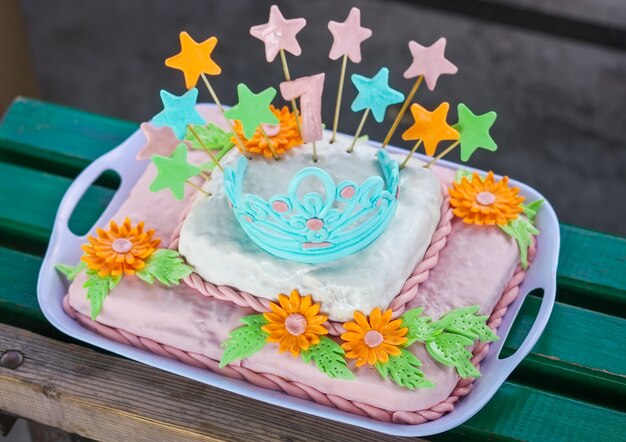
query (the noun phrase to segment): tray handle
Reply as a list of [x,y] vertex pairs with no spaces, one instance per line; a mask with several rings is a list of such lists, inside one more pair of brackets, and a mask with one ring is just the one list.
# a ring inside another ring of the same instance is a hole
[[67,190],[60,204],[54,224],[54,231],[59,233],[59,238],[82,239],[88,235],[78,236],[69,229],[68,223],[80,200],[91,185],[105,172],[110,170],[117,173],[120,177],[121,182],[113,197],[99,218],[89,229],[90,233],[96,225],[101,225],[103,221],[111,219],[123,201],[128,195],[135,181],[144,168],[140,168],[139,172],[133,170],[125,164],[123,157],[123,146],[128,143],[123,143],[119,147],[100,157],[80,173]]
[[[530,352],[540,337],[548,321],[555,302],[556,294],[556,283],[554,282],[548,286],[541,286],[536,288],[543,290],[543,298],[538,312],[532,327],[524,340],[517,350],[512,354],[504,359],[497,359],[498,370],[500,375],[508,376]],[[504,340],[503,338],[500,350],[504,345]]]

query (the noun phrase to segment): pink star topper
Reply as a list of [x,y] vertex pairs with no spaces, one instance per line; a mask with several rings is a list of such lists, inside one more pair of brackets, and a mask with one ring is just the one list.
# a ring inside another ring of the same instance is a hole
[[301,49],[296,39],[296,35],[306,24],[305,18],[289,19],[285,19],[277,5],[272,5],[270,9],[269,21],[264,24],[251,27],[250,30],[251,35],[263,41],[265,45],[266,58],[268,62],[272,62],[281,49],[287,51],[296,56],[301,55]]
[[149,160],[153,154],[164,156],[169,156],[179,144],[184,143],[189,146],[192,144],[187,141],[182,141],[177,138],[170,126],[157,127],[147,123],[142,123],[140,127],[147,140],[145,146],[137,153],[136,158],[138,160]]
[[334,41],[329,54],[330,60],[336,60],[345,55],[354,63],[359,63],[361,60],[361,51],[360,46],[363,41],[371,37],[372,33],[371,29],[361,27],[361,13],[358,8],[353,7],[345,21],[341,22],[330,21],[327,26],[333,36]]
[[445,58],[444,54],[446,43],[446,38],[441,38],[429,47],[425,47],[414,41],[409,41],[409,49],[414,59],[409,67],[405,72],[403,76],[407,79],[422,75],[426,82],[428,88],[432,91],[434,90],[439,76],[443,74],[455,74],[458,70],[455,65]]

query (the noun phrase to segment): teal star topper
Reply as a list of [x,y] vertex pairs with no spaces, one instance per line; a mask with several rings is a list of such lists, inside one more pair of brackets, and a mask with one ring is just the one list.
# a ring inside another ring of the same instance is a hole
[[157,174],[149,188],[150,191],[155,192],[165,189],[169,189],[177,200],[182,200],[184,196],[184,188],[187,180],[198,175],[202,172],[201,168],[187,162],[187,146],[181,142],[170,156],[153,155],[151,158],[157,170]]
[[255,95],[245,84],[241,83],[237,86],[238,100],[238,104],[225,111],[225,116],[229,119],[240,120],[245,137],[249,139],[253,137],[258,127],[262,124],[275,125],[279,124],[279,120],[270,110],[270,105],[277,92],[275,88],[270,87]]
[[355,74],[351,75],[351,80],[359,92],[351,107],[352,111],[357,112],[367,109],[370,109],[374,116],[375,120],[379,123],[383,121],[386,110],[389,105],[399,103],[404,100],[404,95],[400,92],[389,87],[389,68],[382,67],[374,77],[370,78]]
[[497,116],[496,112],[491,111],[481,115],[476,115],[465,105],[461,103],[457,106],[459,122],[451,127],[459,132],[460,138],[461,160],[464,162],[468,161],[472,154],[479,148],[483,148],[492,151],[497,151],[497,145],[491,136],[489,132],[495,121]]
[[156,126],[167,126],[171,127],[178,139],[182,140],[184,138],[188,124],[205,124],[205,121],[197,111],[195,106],[198,96],[198,89],[192,88],[180,97],[172,94],[164,90],[160,90],[160,94],[164,109],[153,117],[152,123]]

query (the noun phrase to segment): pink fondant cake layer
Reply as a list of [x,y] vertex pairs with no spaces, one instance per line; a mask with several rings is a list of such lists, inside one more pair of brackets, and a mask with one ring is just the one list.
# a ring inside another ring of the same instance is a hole
[[[99,323],[178,349],[218,360],[221,355],[221,343],[232,329],[238,326],[238,320],[242,315],[250,314],[252,310],[199,295],[195,290],[184,287],[169,289],[158,285],[148,286],[132,276],[126,276],[104,301],[104,308],[98,319]],[[449,243],[440,253],[428,281],[429,289],[420,294],[412,304],[427,306],[427,313],[435,318],[449,309],[480,303],[484,313],[489,313],[498,300],[518,261],[516,245],[497,228],[477,228],[455,222],[449,235]],[[434,362],[420,345],[414,345],[411,349],[422,362],[425,376],[436,384],[436,388],[411,391],[399,387],[389,381],[381,380],[376,370],[365,366],[355,370],[357,377],[355,381],[331,380],[313,366],[286,354],[278,354],[274,346],[268,346],[252,357],[242,362],[241,366],[252,371],[275,377],[310,388],[322,393],[390,412],[423,410],[435,406],[448,398],[459,381],[454,370]],[[151,164],[115,217],[118,222],[128,215],[135,221],[146,219],[163,239],[171,234],[186,203],[173,201],[166,192],[152,193],[147,190],[155,172]],[[85,278],[81,274],[70,287],[69,302],[72,308],[84,315],[88,315],[90,310],[82,284]],[[447,181],[451,177],[450,172],[441,170]],[[205,154],[194,152],[194,159],[198,160]]]

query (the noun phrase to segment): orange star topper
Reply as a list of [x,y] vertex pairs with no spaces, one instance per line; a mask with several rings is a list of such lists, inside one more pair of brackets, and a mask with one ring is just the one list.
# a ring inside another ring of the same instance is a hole
[[180,35],[181,52],[165,60],[165,65],[169,67],[183,71],[187,88],[190,89],[196,86],[199,78],[202,74],[217,75],[221,74],[221,68],[211,59],[211,55],[218,41],[216,37],[211,37],[200,43],[196,42],[188,33],[183,31]]
[[413,125],[402,134],[403,140],[422,140],[424,145],[425,151],[428,156],[434,156],[438,143],[444,140],[459,140],[459,133],[448,124],[446,120],[449,109],[449,103],[443,101],[434,111],[430,112],[420,105],[415,103],[411,105],[410,109],[415,121]]

